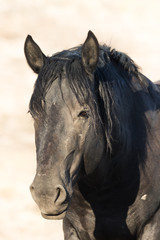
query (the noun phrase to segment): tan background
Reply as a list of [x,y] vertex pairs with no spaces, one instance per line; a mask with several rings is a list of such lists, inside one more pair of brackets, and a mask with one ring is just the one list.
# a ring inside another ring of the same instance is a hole
[[160,70],[159,66],[160,52],[160,0],[150,0],[57,0],[0,0],[0,240],[59,240],[63,239],[61,221],[49,221],[45,220],[41,217],[38,209],[32,199],[29,190],[29,186],[34,176],[36,166],[34,142],[34,136],[31,117],[27,114],[28,108],[28,104],[36,76],[29,68],[26,63],[23,52],[23,46],[26,35],[31,34],[35,40],[41,47],[45,54],[50,55],[55,52],[72,47],[81,43],[85,40],[88,30],[92,30],[96,35],[100,42],[104,42],[119,50],[127,53],[141,66],[143,73],[154,81],[160,79]]

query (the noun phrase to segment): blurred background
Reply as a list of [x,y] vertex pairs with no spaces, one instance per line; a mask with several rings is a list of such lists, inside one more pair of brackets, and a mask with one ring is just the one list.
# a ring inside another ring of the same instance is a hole
[[51,240],[63,240],[62,221],[49,221],[42,218],[38,209],[31,197],[29,190],[29,186],[33,179],[35,173],[36,165],[33,124],[31,117],[27,114],[29,101],[36,76],[27,65],[24,57],[23,48],[26,35],[30,34],[39,45],[46,55],[51,55],[55,52],[70,48],[84,42],[87,35],[88,30],[92,30],[98,38],[99,42],[107,44],[120,51],[127,53],[141,68],[143,73],[153,81],[160,79],[160,69],[159,65],[160,51],[160,0],[154,0],[68,0],[0,0],[0,240],[42,240],[46,239]]

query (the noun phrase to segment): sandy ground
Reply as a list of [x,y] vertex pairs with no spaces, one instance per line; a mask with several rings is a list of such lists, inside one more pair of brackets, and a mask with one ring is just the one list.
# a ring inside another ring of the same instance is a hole
[[23,52],[23,47],[25,38],[29,33],[38,42],[45,54],[49,55],[60,50],[69,48],[79,44],[85,40],[88,30],[92,30],[97,36],[100,42],[104,42],[116,48],[129,54],[141,67],[144,74],[154,81],[160,79],[160,70],[159,66],[160,50],[160,1],[152,0],[113,0],[26,0],[0,0],[0,240],[42,240],[46,239],[51,240],[63,240],[62,225],[62,221],[47,221],[42,218],[38,209],[32,199],[29,190],[29,186],[34,176],[36,167],[33,126],[31,117],[27,114],[28,108],[28,104],[36,76],[29,68],[26,63]]

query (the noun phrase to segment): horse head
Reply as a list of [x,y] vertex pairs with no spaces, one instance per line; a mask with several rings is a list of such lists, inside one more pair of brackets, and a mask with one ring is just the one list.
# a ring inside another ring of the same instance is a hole
[[[81,174],[91,175],[98,166],[100,161],[103,157],[104,153],[104,138],[101,125],[95,129],[93,118],[97,113],[95,102],[92,95],[95,84],[93,80],[94,73],[99,59],[99,45],[97,40],[93,33],[89,32],[86,40],[80,49],[79,53],[75,54],[67,53],[54,55],[51,57],[46,57],[37,44],[33,40],[31,36],[27,36],[25,44],[25,55],[29,65],[38,76],[30,103],[30,111],[34,120],[36,149],[37,155],[37,169],[35,178],[30,188],[33,198],[39,207],[43,217],[49,219],[60,219],[64,218],[72,196],[74,185]],[[82,85],[85,80],[91,90],[86,95]],[[79,76],[78,83],[81,90],[79,94],[76,93],[75,78]],[[92,106],[88,103],[92,101]],[[79,74],[75,73],[77,70]]]

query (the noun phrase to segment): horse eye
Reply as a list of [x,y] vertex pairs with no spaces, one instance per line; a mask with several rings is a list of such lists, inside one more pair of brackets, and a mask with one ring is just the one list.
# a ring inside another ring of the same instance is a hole
[[78,117],[87,118],[89,117],[89,115],[87,111],[81,111],[78,115]]

